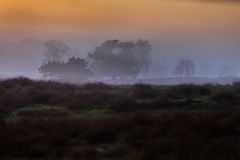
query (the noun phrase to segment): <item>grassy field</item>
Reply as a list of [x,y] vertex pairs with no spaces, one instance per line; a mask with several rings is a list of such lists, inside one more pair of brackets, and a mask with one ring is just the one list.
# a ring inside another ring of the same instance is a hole
[[38,81],[34,81],[24,78],[15,78],[17,79],[4,80],[0,81],[0,160],[7,160],[119,160],[215,160],[236,160],[240,159],[240,83],[236,83],[232,85],[200,85],[153,86],[144,84],[126,85],[108,85],[101,83],[78,85],[65,84],[54,82]]

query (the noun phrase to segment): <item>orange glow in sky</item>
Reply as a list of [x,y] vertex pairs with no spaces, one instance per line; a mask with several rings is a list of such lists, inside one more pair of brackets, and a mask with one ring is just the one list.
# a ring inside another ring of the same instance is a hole
[[170,0],[0,0],[0,32],[9,31],[15,31],[20,32],[24,31],[39,32],[91,32],[95,33],[104,32],[115,32],[121,34],[146,34],[150,35],[163,34],[208,33],[228,33],[240,34],[240,4],[232,3],[222,3],[194,1]]

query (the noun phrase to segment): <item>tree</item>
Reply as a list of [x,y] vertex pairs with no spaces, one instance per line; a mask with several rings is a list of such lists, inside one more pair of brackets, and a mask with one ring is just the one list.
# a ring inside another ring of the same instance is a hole
[[152,48],[151,44],[147,41],[141,40],[141,39],[136,42],[136,53],[138,54],[137,56],[139,60],[138,59],[139,63],[139,68],[142,69],[146,72],[147,72],[150,66],[151,62],[150,57],[150,53],[152,49]]
[[132,42],[130,41],[126,42],[122,42],[118,40],[109,40],[100,45],[100,46],[96,47],[94,51],[88,55],[88,56],[92,63],[92,70],[102,77],[109,77],[113,79],[119,78],[123,79],[124,78],[136,78],[138,74],[142,71],[147,71],[150,65],[150,53],[152,48],[148,41],[139,40],[136,42]]
[[62,68],[64,64],[64,62],[56,61],[49,61],[48,63],[44,64],[39,68],[39,71],[42,75],[43,73],[43,78],[58,79],[59,79],[62,71]]
[[183,60],[179,61],[175,69],[175,72],[176,76],[181,77],[190,77],[194,75],[195,70],[195,66],[193,61],[191,60]]
[[49,61],[58,61],[64,56],[68,55],[70,50],[70,47],[69,49],[68,45],[61,41],[54,40],[50,40],[44,43],[45,49],[44,54],[46,57],[48,62]]
[[93,76],[93,73],[89,70],[88,66],[88,62],[85,59],[72,57],[73,58],[69,58],[67,63],[62,62],[58,61],[51,61],[43,65],[39,68],[39,72],[42,73],[44,78],[58,79],[59,80],[71,82],[83,82],[85,81],[92,76]]
[[91,77],[93,76],[93,74],[88,67],[88,63],[85,59],[72,57],[68,61],[65,65],[63,69],[65,73],[62,77],[64,79],[78,82],[79,80],[84,81],[85,81]]

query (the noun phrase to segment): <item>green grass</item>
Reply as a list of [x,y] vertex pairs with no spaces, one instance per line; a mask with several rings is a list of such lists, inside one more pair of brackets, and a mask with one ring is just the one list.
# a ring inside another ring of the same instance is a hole
[[10,123],[18,123],[22,121],[22,118],[16,115],[11,115],[5,119],[5,122]]
[[[42,113],[50,114],[46,117],[51,118],[51,114],[65,113],[67,116],[68,114],[70,115],[72,114],[70,110],[69,110],[65,107],[51,105],[43,104],[36,104],[34,105],[25,107],[18,109],[11,113],[10,114],[5,120],[6,121],[10,123],[17,123],[22,121],[23,119],[29,117],[21,114],[24,113],[39,113],[44,112]],[[34,117],[34,116],[30,118],[39,118],[42,116],[38,117],[39,116]]]
[[112,111],[108,109],[89,109],[91,110],[77,111],[73,111],[72,114],[72,118],[76,119],[87,118],[99,118],[109,115],[113,114],[113,111]]
[[12,113],[13,115],[17,115],[19,113],[23,111],[51,111],[49,110],[53,111],[57,111],[56,112],[60,111],[69,112],[69,110],[65,107],[56,106],[52,105],[42,104],[35,104],[35,105],[24,107],[19,109]]

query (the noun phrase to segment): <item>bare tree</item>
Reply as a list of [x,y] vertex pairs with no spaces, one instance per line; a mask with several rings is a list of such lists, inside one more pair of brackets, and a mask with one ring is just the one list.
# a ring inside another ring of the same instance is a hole
[[59,61],[63,56],[67,56],[68,55],[70,50],[69,46],[65,43],[61,41],[55,40],[50,40],[44,43],[45,49],[44,54],[46,57],[48,62]]
[[179,61],[175,69],[175,75],[178,77],[192,77],[194,74],[195,70],[195,66],[193,61],[191,60],[182,60],[180,61]]

